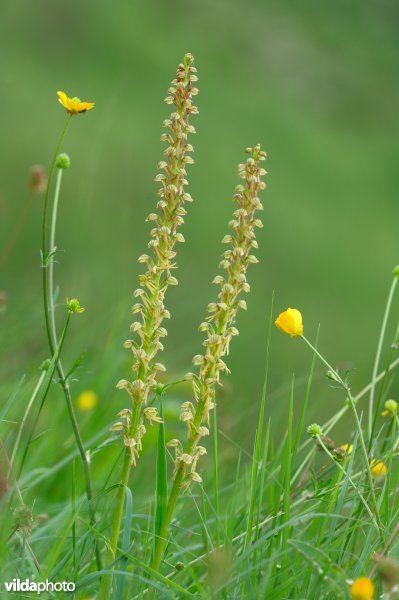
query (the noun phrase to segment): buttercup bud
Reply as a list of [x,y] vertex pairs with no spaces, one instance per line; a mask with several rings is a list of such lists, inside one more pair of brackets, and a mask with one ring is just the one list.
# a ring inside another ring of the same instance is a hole
[[292,337],[298,337],[303,335],[303,329],[302,316],[299,310],[295,309],[289,308],[279,315],[275,321],[275,325],[282,331]]
[[390,415],[394,417],[398,412],[398,404],[395,400],[391,399],[386,401],[384,405],[386,410],[385,409],[382,413],[381,412],[382,416],[386,416]]
[[56,167],[59,169],[68,169],[70,166],[70,160],[69,156],[65,153],[62,153],[57,156],[56,163]]
[[314,438],[315,438],[321,435],[322,431],[320,425],[316,424],[312,424],[308,426],[307,431],[310,436]]
[[81,307],[79,302],[77,298],[70,299],[66,299],[67,308],[70,313],[75,313],[77,314],[85,312],[85,308]]

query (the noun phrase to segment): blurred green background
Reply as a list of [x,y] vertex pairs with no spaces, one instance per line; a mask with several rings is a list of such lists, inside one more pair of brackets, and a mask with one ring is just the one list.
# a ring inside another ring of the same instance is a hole
[[[188,50],[194,54],[199,77],[197,135],[193,137],[196,164],[189,169],[190,191],[195,201],[189,208],[178,263],[179,286],[172,289],[167,301],[172,314],[163,361],[176,379],[189,370],[192,356],[200,351],[201,337],[196,329],[216,291],[210,283],[216,273],[224,236],[233,206],[231,199],[237,180],[237,164],[245,159],[244,147],[260,142],[268,154],[263,231],[259,231],[260,264],[250,269],[248,311],[239,317],[240,335],[232,345],[228,363],[232,371],[220,396],[219,415],[221,429],[250,450],[262,385],[267,326],[273,290],[276,314],[290,305],[302,310],[306,334],[313,339],[321,322],[320,347],[332,363],[353,367],[352,380],[355,391],[370,380],[375,348],[392,269],[399,260],[398,235],[399,5],[393,1],[247,0],[136,0],[68,2],[14,0],[2,3],[0,10],[0,229],[3,247],[29,201],[28,170],[35,163],[48,166],[66,116],[56,99],[57,89],[96,103],[95,110],[73,120],[63,149],[71,155],[72,167],[64,176],[59,219],[56,276],[62,298],[77,296],[87,310],[73,322],[66,346],[66,364],[87,351],[74,386],[74,396],[87,387],[95,389],[101,398],[97,411],[83,417],[84,437],[107,425],[128,399],[114,388],[116,380],[129,375],[130,355],[120,346],[129,334],[131,296],[141,269],[136,259],[146,248],[149,228],[143,222],[157,201],[156,164],[162,158],[161,123],[171,110],[162,102],[179,61]],[[7,293],[7,308],[0,316],[0,390],[2,402],[25,372],[25,398],[38,378],[38,367],[48,354],[43,324],[39,252],[42,196],[33,199],[25,228],[0,272],[0,289]],[[303,400],[301,384],[312,359],[305,345],[273,329],[268,409],[277,427],[284,428],[290,378],[294,371],[298,380],[297,405]],[[319,364],[310,411],[315,420],[325,418],[339,407],[341,399],[331,394]],[[47,404],[49,439],[72,442],[61,396],[54,389]]]

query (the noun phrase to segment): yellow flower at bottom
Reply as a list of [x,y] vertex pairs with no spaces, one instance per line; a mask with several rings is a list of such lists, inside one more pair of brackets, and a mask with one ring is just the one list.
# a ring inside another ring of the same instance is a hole
[[373,582],[368,577],[362,577],[355,580],[349,589],[352,600],[374,600],[375,596],[375,590]]
[[372,459],[370,463],[371,471],[371,475],[376,478],[377,477],[381,477],[385,476],[387,472],[387,468],[385,464],[381,461],[377,461],[376,459]]
[[79,98],[75,97],[70,99],[65,92],[59,91],[57,93],[59,100],[60,104],[65,108],[70,115],[74,115],[78,114],[83,113],[94,108],[94,103],[90,102],[81,102]]
[[275,321],[275,325],[282,331],[292,337],[302,336],[303,330],[302,316],[299,310],[291,308],[289,308],[280,314]]
[[85,390],[78,396],[77,401],[77,406],[79,410],[84,411],[88,411],[93,409],[97,405],[98,401],[98,397],[96,393],[92,390]]

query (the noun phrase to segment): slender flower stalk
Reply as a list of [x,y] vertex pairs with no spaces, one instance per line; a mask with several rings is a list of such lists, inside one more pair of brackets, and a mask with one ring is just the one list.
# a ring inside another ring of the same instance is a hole
[[206,338],[203,344],[206,349],[204,354],[194,356],[193,363],[200,369],[198,374],[190,373],[186,376],[192,381],[195,405],[190,402],[183,403],[181,407],[181,418],[188,427],[188,440],[184,449],[182,443],[176,439],[171,440],[168,445],[175,448],[175,470],[171,492],[159,536],[156,541],[153,563],[153,568],[158,570],[167,539],[167,535],[177,500],[182,490],[188,487],[192,481],[201,483],[202,480],[196,469],[199,458],[206,453],[206,449],[200,444],[201,439],[209,434],[210,420],[209,415],[214,406],[216,384],[220,384],[220,373],[229,371],[223,359],[228,353],[231,339],[239,333],[234,325],[238,310],[246,308],[246,301],[240,297],[251,290],[246,278],[246,274],[249,264],[259,262],[252,252],[256,248],[255,229],[262,226],[262,222],[256,217],[256,213],[263,208],[258,196],[260,190],[266,187],[261,178],[267,173],[259,164],[267,157],[258,144],[253,148],[246,148],[250,156],[245,164],[239,164],[239,177],[245,181],[237,187],[234,199],[239,204],[229,225],[233,233],[224,237],[222,242],[231,245],[224,253],[219,267],[225,271],[225,276],[219,275],[212,281],[221,288],[217,301],[208,305],[209,316],[200,326],[200,331],[206,333]]
[[[136,465],[142,446],[142,438],[146,431],[145,421],[152,423],[161,420],[155,407],[146,407],[149,394],[156,389],[158,373],[165,371],[164,365],[156,360],[157,353],[163,350],[162,340],[168,333],[162,323],[171,316],[164,303],[168,287],[179,283],[172,273],[176,266],[174,260],[176,256],[175,244],[184,242],[184,237],[178,230],[183,223],[186,212],[184,205],[193,200],[186,190],[186,166],[194,162],[190,154],[194,149],[187,141],[189,134],[195,133],[195,129],[189,122],[191,116],[198,113],[197,107],[193,105],[192,98],[199,92],[195,85],[197,78],[192,55],[187,53],[179,66],[165,102],[174,107],[173,114],[162,124],[167,131],[160,138],[167,143],[165,158],[158,166],[161,172],[154,179],[161,184],[157,206],[158,212],[149,214],[147,221],[154,224],[148,246],[151,252],[140,256],[139,262],[147,266],[146,272],[139,277],[140,286],[133,294],[138,300],[131,311],[137,316],[130,329],[136,338],[125,341],[124,347],[131,350],[134,360],[132,368],[135,375],[134,381],[122,380],[117,384],[117,388],[126,390],[131,400],[132,408],[122,410],[118,415],[121,420],[114,424],[111,429],[121,434],[126,448],[117,497],[106,565],[111,566],[114,561],[120,529],[126,490],[131,467]],[[102,578],[99,599],[105,600],[109,595],[112,583],[112,574]]]
[[[393,271],[393,279],[390,288],[387,301],[382,323],[373,367],[372,382],[374,382],[376,378],[381,357],[384,338],[395,291],[398,281],[399,271],[399,267],[395,267]],[[374,401],[376,385],[374,383],[370,389],[369,407],[368,418],[369,438],[371,442],[373,436],[375,419],[374,416]]]
[[9,462],[9,466],[7,478],[8,476],[9,478],[14,464],[17,452],[21,441],[22,433],[28,418],[31,410],[41,387],[44,379],[46,375],[46,371],[43,367],[42,372],[36,385],[26,408],[22,419],[19,426],[18,431],[13,448]]
[[[41,255],[42,259],[42,288],[46,330],[50,350],[53,355],[58,345],[58,337],[56,328],[53,283],[54,255],[56,251],[55,240],[56,223],[61,180],[61,171],[69,166],[69,159],[64,155],[58,155],[74,113],[70,112],[58,142],[51,165],[46,190],[43,210]],[[93,499],[93,487],[91,473],[90,459],[85,450],[75,413],[69,384],[64,371],[60,356],[56,367],[65,398],[68,412],[84,471],[90,523],[94,527],[96,520]],[[57,165],[58,171],[51,222],[50,247],[47,246],[47,223],[49,207],[49,197],[53,176]],[[96,554],[97,565],[100,570],[102,565],[99,545],[96,541]]]
[[308,433],[317,440],[319,446],[336,465],[337,467],[345,477],[347,477],[349,482],[359,496],[368,514],[374,523],[378,531],[378,526],[373,513],[370,508],[366,500],[360,490],[356,485],[352,478],[342,466],[336,456],[334,457],[333,455],[327,447],[324,442],[321,433],[317,432],[313,433],[314,428],[315,430],[316,425],[311,425],[308,429]]
[[301,337],[304,341],[316,355],[325,365],[328,369],[329,376],[342,387],[346,394],[353,414],[355,419],[356,428],[359,436],[360,444],[364,460],[371,493],[374,515],[382,541],[384,541],[384,534],[378,506],[370,463],[360,419],[356,407],[356,402],[351,392],[350,387],[347,382],[343,380],[339,374],[326,360],[302,333]]

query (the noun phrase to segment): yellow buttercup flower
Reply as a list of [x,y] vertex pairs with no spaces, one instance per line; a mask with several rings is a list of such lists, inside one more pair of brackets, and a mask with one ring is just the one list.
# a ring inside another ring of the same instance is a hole
[[352,600],[374,600],[375,596],[375,588],[372,580],[366,577],[362,577],[355,580],[352,584],[349,589]]
[[79,410],[84,411],[89,411],[93,409],[97,405],[98,401],[98,397],[96,393],[92,390],[85,390],[78,396],[77,401],[77,406]]
[[346,456],[348,456],[352,453],[353,449],[353,445],[351,444],[342,444],[342,445],[338,447],[343,450],[345,452]]
[[302,316],[299,310],[291,308],[289,308],[279,315],[275,321],[275,325],[282,331],[292,337],[302,336],[303,330]]
[[67,111],[70,115],[74,115],[78,114],[83,113],[94,108],[94,103],[90,102],[81,102],[79,98],[75,97],[69,98],[65,92],[59,91],[57,93],[59,100],[61,104]]
[[370,463],[371,471],[371,475],[376,478],[385,476],[387,472],[387,468],[385,464],[381,461],[377,461],[376,459],[372,459]]

